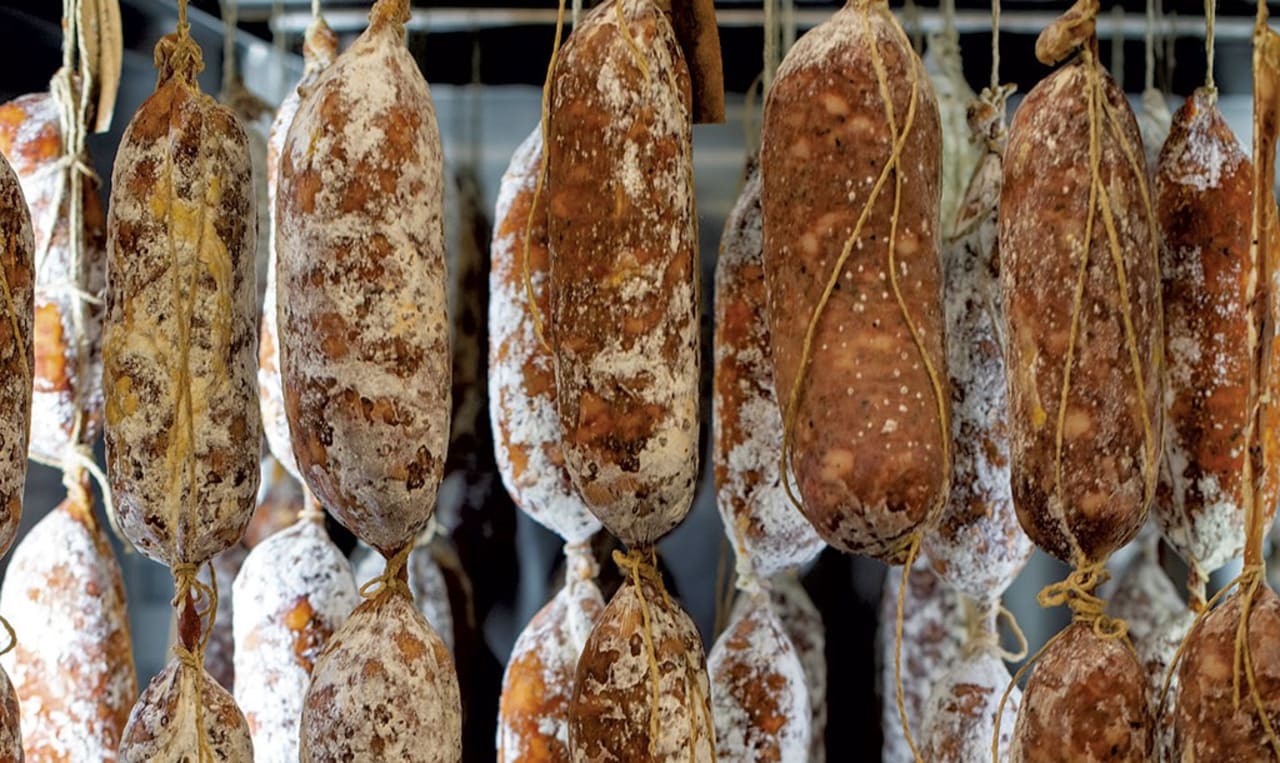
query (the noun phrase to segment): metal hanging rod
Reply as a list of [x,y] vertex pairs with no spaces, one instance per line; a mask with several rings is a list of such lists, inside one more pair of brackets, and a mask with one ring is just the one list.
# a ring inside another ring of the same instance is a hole
[[[555,8],[440,8],[414,8],[407,28],[414,32],[460,32],[517,26],[549,26],[555,24],[556,14]],[[1097,22],[1098,36],[1106,40],[1121,32],[1126,38],[1141,39],[1145,32],[1145,20],[1141,14],[1128,14],[1120,17],[1100,13]],[[1037,34],[1061,14],[1050,12],[1032,11],[1028,12],[1007,12],[1002,16],[1001,31],[1017,34]],[[325,10],[326,21],[338,33],[361,32],[367,25],[367,11],[355,8]],[[1204,22],[1200,17],[1169,15],[1161,22],[1160,34],[1181,37],[1203,38]],[[729,28],[758,27],[763,25],[763,10],[749,8],[723,8],[716,11],[720,26]],[[1216,35],[1219,40],[1249,40],[1253,30],[1253,18],[1219,16],[1216,23]],[[273,33],[300,35],[311,21],[310,13],[300,10],[284,12],[270,21]],[[960,33],[979,33],[990,30],[990,16],[988,12],[964,10],[956,13],[955,24]],[[796,25],[803,31],[828,19],[834,11],[830,8],[804,8],[795,10]],[[943,21],[935,9],[921,9],[920,24],[925,33],[940,30]],[[241,0],[241,18],[249,18],[248,7],[252,0]]]

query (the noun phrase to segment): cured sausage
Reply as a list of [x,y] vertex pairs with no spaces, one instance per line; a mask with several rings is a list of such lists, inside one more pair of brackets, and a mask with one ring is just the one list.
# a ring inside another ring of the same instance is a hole
[[[1202,603],[1207,575],[1243,551],[1246,490],[1242,477],[1247,452],[1241,445],[1250,412],[1247,399],[1254,361],[1247,342],[1242,341],[1253,319],[1248,293],[1250,277],[1250,223],[1254,175],[1252,166],[1217,107],[1215,95],[1201,88],[1179,108],[1161,154],[1155,178],[1156,206],[1163,236],[1162,263],[1167,376],[1165,462],[1154,514],[1164,536],[1191,566],[1190,590]],[[1264,504],[1274,517],[1274,493]]]
[[550,243],[550,339],[554,352],[558,411],[564,461],[585,502],[607,528],[630,547],[651,544],[677,525],[690,510],[697,473],[699,404],[699,338],[696,217],[693,192],[690,78],[667,13],[651,0],[611,0],[590,11],[566,42],[555,66],[548,129],[548,239]]
[[490,408],[498,467],[503,483],[517,505],[528,515],[572,543],[586,542],[601,525],[580,497],[565,467],[556,409],[556,386],[553,355],[537,336],[534,313],[525,284],[525,249],[528,245],[528,276],[536,297],[538,315],[549,315],[549,261],[545,191],[537,196],[538,208],[533,215],[533,224],[526,241],[526,227],[534,199],[541,158],[541,129],[536,130],[518,146],[499,186],[491,258],[489,316],[489,382],[493,401]]
[[778,456],[782,447],[782,423],[774,384],[764,278],[760,175],[756,163],[751,161],[741,195],[727,218],[715,275],[715,369],[713,411],[714,462],[717,506],[734,546],[740,574],[763,579],[809,562],[825,545],[804,516],[791,505],[782,486]]
[[403,41],[407,6],[399,0],[379,0],[370,15],[370,27],[323,73],[300,104],[281,153],[276,203],[277,289],[281,373],[295,457],[303,479],[325,508],[359,537],[389,557],[411,542],[432,516],[447,447],[450,404],[450,361],[444,261],[442,150],[429,88]]
[[737,617],[717,640],[708,659],[716,735],[716,759],[724,762],[785,761],[806,760],[810,748],[811,718],[805,673],[796,650],[775,613],[768,593],[763,590],[746,594],[747,601]]
[[103,529],[96,523],[87,492],[75,491],[26,534],[10,559],[0,596],[0,611],[21,625],[22,640],[0,659],[22,701],[23,748],[28,761],[113,761],[131,708],[138,696],[125,591],[119,567]]
[[201,564],[238,541],[253,513],[259,479],[260,420],[254,383],[257,347],[254,264],[256,220],[246,133],[232,113],[198,90],[199,48],[183,34],[166,36],[157,46],[161,82],[126,128],[114,167],[108,229],[110,286],[103,348],[107,462],[112,492],[122,531],[142,553],[171,567]]
[[1154,494],[1161,435],[1162,351],[1158,248],[1139,133],[1131,108],[1119,87],[1097,62],[1092,17],[1097,1],[1080,0],[1066,16],[1043,33],[1036,47],[1042,61],[1053,63],[1083,47],[1082,52],[1033,88],[1016,111],[1009,135],[999,209],[1002,317],[1009,392],[1013,500],[1025,531],[1041,548],[1076,566],[1100,561],[1137,535]]
[[761,153],[764,259],[775,375],[787,438],[786,461],[795,477],[804,513],[826,542],[844,551],[902,564],[921,530],[933,523],[946,497],[950,464],[941,266],[938,254],[941,139],[937,104],[923,66],[883,0],[857,0],[801,38],[784,59],[766,102]]
[[246,556],[233,588],[236,674],[245,678],[235,684],[235,699],[245,714],[258,763],[294,763],[298,760],[299,728],[303,700],[315,661],[331,636],[357,605],[358,598],[350,564],[325,533],[322,516],[301,517],[293,526],[266,539]]
[[[92,298],[104,291],[106,268],[106,223],[97,180],[92,174],[82,174],[81,241],[83,247],[78,271],[71,233],[70,172],[81,172],[80,165],[66,163],[58,103],[50,93],[37,93],[20,97],[0,106],[0,149],[17,173],[30,209],[34,235],[36,278],[34,325],[35,349],[30,454],[47,463],[63,463],[67,448],[94,442],[102,420],[101,350],[103,307]],[[76,310],[83,309],[82,323],[77,325]],[[77,436],[76,427],[82,411],[83,419]],[[83,156],[77,161],[87,165],[89,156]]]
[[576,763],[605,760],[633,763],[648,761],[656,763],[708,763],[715,760],[715,735],[706,662],[698,633],[689,616],[672,603],[652,573],[631,575],[608,604],[584,646],[577,666],[569,718],[569,758]]
[[33,289],[34,280],[33,263],[34,241],[28,208],[17,176],[7,161],[0,157],[0,555],[7,552],[13,543],[21,517],[27,465],[27,444],[31,418],[33,366],[34,362],[32,339],[34,302]]

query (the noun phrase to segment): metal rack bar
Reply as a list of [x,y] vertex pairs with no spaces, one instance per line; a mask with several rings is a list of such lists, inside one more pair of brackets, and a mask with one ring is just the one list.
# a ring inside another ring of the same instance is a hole
[[[549,26],[555,24],[556,14],[555,8],[442,8],[415,8],[406,28],[414,32],[460,32],[517,26]],[[1104,14],[1097,18],[1098,36],[1109,39],[1120,33],[1131,39],[1141,39],[1145,32],[1145,20],[1141,14],[1131,14],[1120,17]],[[1058,17],[1058,13],[1034,11],[1009,13],[1002,16],[1002,31],[1015,34],[1037,34]],[[330,26],[339,33],[359,32],[367,26],[367,11],[355,8],[326,10],[325,17]],[[720,26],[728,28],[759,27],[763,25],[763,10],[751,8],[723,8],[716,11]],[[1204,37],[1204,22],[1198,17],[1170,15],[1162,22],[1162,34],[1196,38]],[[1253,19],[1243,17],[1218,17],[1216,24],[1216,35],[1219,40],[1248,40],[1252,35]],[[311,18],[309,12],[289,10],[279,15],[271,22],[272,32],[296,36],[304,31]],[[984,11],[958,11],[955,23],[960,33],[979,33],[990,30],[990,15]],[[833,11],[829,8],[802,8],[795,11],[796,23],[801,30],[808,29],[828,19]],[[926,33],[940,30],[943,22],[935,9],[921,9],[921,26]]]

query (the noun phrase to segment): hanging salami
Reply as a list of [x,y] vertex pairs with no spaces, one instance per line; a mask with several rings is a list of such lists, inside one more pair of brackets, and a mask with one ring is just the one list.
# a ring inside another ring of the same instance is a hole
[[1075,567],[1068,578],[1041,591],[1042,606],[1070,606],[1075,621],[1043,647],[1024,692],[1010,752],[1012,760],[1034,760],[1046,755],[1145,762],[1153,751],[1153,724],[1144,675],[1122,622],[1106,615],[1095,590],[1106,578],[1105,559],[1137,534],[1154,494],[1161,439],[1161,326],[1157,235],[1140,135],[1127,99],[1097,61],[1096,0],[1081,0],[1039,36],[1036,56],[1047,65],[1068,61],[1031,91],[1016,112],[1009,137],[999,209],[1002,319],[1010,405],[1013,498],[1022,526],[1037,545]]
[[407,562],[416,536],[431,520],[448,442],[450,357],[444,258],[442,150],[429,88],[403,41],[410,8],[405,0],[379,0],[370,12],[370,26],[304,93],[280,154],[276,209],[278,342],[288,428],[300,475],[326,510],[387,559],[383,574],[360,589],[365,598],[316,657],[302,711],[300,760],[311,762],[374,758],[412,762],[459,760],[462,722],[458,680],[446,646],[414,606],[407,580]]

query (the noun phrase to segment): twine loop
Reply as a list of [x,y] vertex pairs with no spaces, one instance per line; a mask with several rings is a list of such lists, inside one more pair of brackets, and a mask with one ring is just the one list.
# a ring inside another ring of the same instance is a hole
[[9,621],[0,614],[0,626],[5,632],[8,638],[8,642],[4,648],[0,650],[0,656],[7,654],[17,647],[18,642],[15,630]]
[[[964,599],[965,609],[966,642],[964,649],[966,655],[981,653],[993,653],[1005,662],[1018,662],[1028,655],[1028,643],[1025,635],[1012,612],[997,601],[976,601],[967,597]],[[1017,650],[1008,650],[1002,646],[998,623],[1003,619],[1018,645]]]
[[303,491],[304,492],[302,506],[301,510],[297,513],[296,522],[308,521],[322,523],[325,521],[325,512],[323,508],[312,492],[304,486]]
[[401,578],[401,573],[406,569],[410,553],[414,548],[414,544],[410,543],[406,545],[393,555],[387,559],[382,574],[364,583],[359,590],[360,596],[367,600],[382,599],[398,593],[412,600],[412,593],[407,581]]
[[1123,619],[1110,616],[1105,613],[1105,601],[1094,593],[1097,587],[1108,580],[1110,576],[1103,562],[1094,562],[1075,569],[1063,580],[1044,587],[1037,596],[1038,603],[1044,608],[1068,606],[1073,614],[1073,621],[1088,624],[1095,635],[1104,640],[1125,639],[1128,634],[1128,625]]

